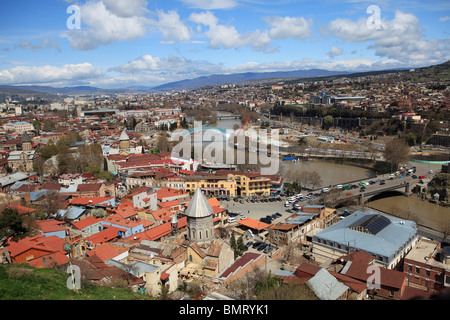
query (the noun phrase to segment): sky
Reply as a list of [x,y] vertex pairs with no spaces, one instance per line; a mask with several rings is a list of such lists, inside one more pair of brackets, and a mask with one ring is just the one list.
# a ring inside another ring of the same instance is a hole
[[417,1],[303,0],[157,0],[26,0],[8,1],[0,2],[0,85],[47,85],[58,87],[86,85],[102,88],[152,87],[170,82],[214,74],[303,70],[316,68],[337,71],[364,71],[431,66],[450,60],[450,0]]

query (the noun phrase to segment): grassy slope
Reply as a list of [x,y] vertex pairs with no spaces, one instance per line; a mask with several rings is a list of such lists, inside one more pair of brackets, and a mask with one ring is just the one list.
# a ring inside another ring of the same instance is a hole
[[121,288],[99,287],[83,282],[81,290],[76,292],[67,288],[66,284],[69,274],[62,271],[50,269],[39,269],[30,267],[26,265],[4,265],[0,267],[0,300],[145,300],[151,298],[143,294],[138,293],[134,293],[129,290]]

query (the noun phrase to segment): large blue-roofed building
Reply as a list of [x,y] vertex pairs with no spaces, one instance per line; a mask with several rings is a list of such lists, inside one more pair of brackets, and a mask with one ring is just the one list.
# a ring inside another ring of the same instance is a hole
[[376,257],[375,263],[389,269],[394,269],[402,259],[417,243],[419,239],[415,222],[394,217],[370,211],[356,211],[356,212],[322,231],[314,235],[312,241],[313,245],[312,252],[316,260],[320,262],[324,262],[330,259],[336,259],[354,250],[362,250]]

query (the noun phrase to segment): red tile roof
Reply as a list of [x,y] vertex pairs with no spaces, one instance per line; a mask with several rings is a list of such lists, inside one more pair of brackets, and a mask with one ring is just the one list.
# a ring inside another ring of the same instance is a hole
[[[381,286],[385,286],[400,289],[405,283],[406,275],[405,273],[380,267],[380,281]],[[369,265],[364,263],[360,263],[353,261],[348,269],[344,275],[366,282],[368,278],[373,273],[367,272]]]
[[251,261],[256,260],[262,255],[260,254],[250,252],[246,252],[242,257],[238,259],[227,269],[222,273],[221,277],[225,278],[227,277],[238,269],[241,268]]
[[[171,225],[170,221],[165,223],[154,227],[146,231],[127,237],[134,239],[135,236],[139,241],[144,239],[147,240],[155,241],[167,235],[171,232]],[[187,222],[187,217],[183,217],[179,219],[178,220],[178,228],[182,228],[186,226]]]
[[92,256],[95,255],[103,261],[105,261],[109,259],[112,259],[118,256],[127,251],[128,251],[128,248],[124,246],[121,246],[108,243],[103,243],[87,253],[88,256]]
[[157,197],[157,199],[161,201],[162,200],[165,198],[177,196],[188,196],[189,194],[190,193],[181,190],[169,188],[162,188],[156,191]]
[[55,266],[62,266],[68,263],[69,262],[69,258],[64,254],[58,251],[57,251],[28,261],[29,265],[30,265],[37,268],[49,268]]
[[10,253],[12,258],[16,257],[22,253],[31,249],[35,249],[39,251],[51,253],[56,252],[60,252],[65,254],[64,248],[65,241],[57,236],[51,236],[47,237],[43,235],[39,235],[32,237],[27,237],[16,242],[9,240],[7,248]]
[[58,221],[54,219],[47,219],[49,220],[44,220],[36,221],[36,223],[41,231],[44,233],[59,231],[68,230],[68,228],[64,227],[63,227],[60,225],[65,223],[62,221]]
[[105,202],[114,198],[115,197],[77,197],[70,200],[69,203],[73,205],[96,205]]
[[86,227],[99,222],[103,220],[100,218],[96,218],[92,216],[90,217],[88,217],[77,222],[72,222],[72,226],[73,224],[76,228],[81,230],[82,229]]
[[255,230],[262,230],[266,228],[270,227],[270,225],[260,221],[250,218],[245,218],[245,219],[238,221],[237,222],[237,223]]
[[110,241],[115,238],[119,237],[118,231],[125,232],[126,232],[126,230],[122,228],[118,228],[113,226],[105,226],[104,225],[105,229],[86,238],[86,242],[92,243],[95,244],[99,244]]
[[36,209],[30,208],[24,206],[18,205],[9,204],[7,207],[12,209],[17,210],[18,214],[25,214],[32,213],[36,211]]

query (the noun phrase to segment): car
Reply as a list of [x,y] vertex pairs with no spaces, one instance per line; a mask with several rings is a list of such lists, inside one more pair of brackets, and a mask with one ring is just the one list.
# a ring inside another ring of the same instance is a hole
[[322,191],[323,193],[327,193],[329,190],[329,188],[323,188]]
[[244,203],[244,200],[241,199],[239,202],[242,204]]
[[293,213],[294,211],[291,209],[286,209],[285,211],[289,213]]
[[228,217],[228,222],[231,223],[232,223],[236,222],[236,218],[232,217],[230,217],[229,219]]
[[287,207],[291,206],[290,205],[289,201],[286,201],[284,206]]
[[276,219],[277,217],[277,215],[276,214],[272,214],[271,217],[272,219]]
[[282,217],[282,215],[278,212],[274,214],[278,217]]
[[268,253],[273,250],[273,247],[269,246],[268,246],[264,249],[264,253]]
[[342,189],[343,187],[343,185],[338,185],[337,184],[336,189]]
[[267,246],[268,245],[264,243],[260,245],[257,249],[259,251],[260,251],[264,250]]
[[380,185],[385,185],[385,183],[386,182],[382,181],[381,180]]
[[369,184],[372,185],[376,183],[375,181],[370,181]]
[[252,248],[256,248],[260,246],[260,245],[264,243],[261,241],[256,241],[256,242],[252,244]]
[[411,176],[413,179],[417,179],[417,175],[413,175]]
[[255,243],[252,241],[248,241],[250,242],[248,242],[243,246],[247,249]]

